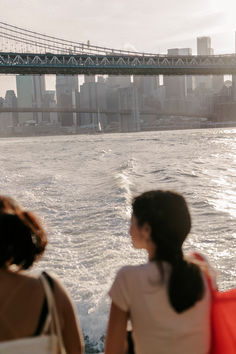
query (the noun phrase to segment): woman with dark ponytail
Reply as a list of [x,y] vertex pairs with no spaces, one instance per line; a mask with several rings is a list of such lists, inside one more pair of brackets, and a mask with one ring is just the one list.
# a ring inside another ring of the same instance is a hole
[[0,320],[0,354],[16,354],[21,353],[28,354],[53,354],[51,353],[83,354],[83,341],[76,314],[72,302],[63,285],[52,276],[44,272],[39,277],[26,271],[44,254],[47,243],[47,236],[37,217],[33,213],[26,211],[10,198],[0,196]]
[[119,271],[109,293],[112,301],[106,341],[106,354],[122,354],[127,353],[126,340],[126,334],[127,320],[131,320],[135,354],[208,354],[210,346],[210,295],[207,283],[199,266],[199,262],[193,257],[188,258],[183,255],[182,246],[191,228],[191,217],[185,199],[179,193],[157,190],[144,193],[134,199],[132,205],[133,212],[131,220],[130,233],[134,248],[147,250],[149,260],[148,263],[136,266],[126,266]]

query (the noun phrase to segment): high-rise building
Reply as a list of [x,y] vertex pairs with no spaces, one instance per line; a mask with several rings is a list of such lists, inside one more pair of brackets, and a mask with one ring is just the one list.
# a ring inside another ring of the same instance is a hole
[[93,75],[84,75],[84,82],[87,83],[95,83],[95,76]]
[[[17,112],[3,112],[1,113],[0,114],[0,134],[7,135],[8,133],[12,134],[12,128],[17,125],[18,121],[18,119]],[[12,90],[7,90],[5,95],[5,99],[4,99],[0,97],[0,106],[7,108],[17,108],[17,99],[14,91]]]
[[170,56],[176,56],[180,55],[185,56],[191,56],[192,54],[192,49],[190,48],[172,48],[167,50],[167,54]]
[[118,90],[119,98],[119,109],[120,111],[125,110],[130,110],[131,114],[120,115],[120,129],[122,132],[135,131],[139,131],[140,129],[140,119],[139,114],[138,101],[137,88],[136,88],[133,83],[131,86],[121,88]]
[[[17,75],[16,78],[17,97],[18,101],[18,108],[32,108],[33,106],[33,86],[32,77],[28,75]],[[27,113],[23,112],[25,113],[19,113],[19,117],[18,115],[20,125],[24,125],[26,122],[33,121],[34,117],[34,116],[33,112]]]
[[[120,111],[122,108],[120,104],[120,99],[119,90],[123,88],[127,88],[131,86],[131,76],[109,76],[106,80],[107,90],[107,109],[111,111]],[[118,127],[120,123],[120,114],[118,113],[116,114],[108,114],[108,123],[111,127],[113,125]]]
[[197,37],[197,55],[212,55],[211,40],[211,38],[206,36],[202,37]]
[[212,89],[214,93],[219,93],[222,89],[224,85],[224,76],[222,75],[213,75],[212,80]]
[[153,95],[156,91],[159,84],[159,76],[139,76],[135,75],[133,79],[134,84],[137,88],[139,93],[145,96],[149,95]]
[[[232,98],[235,103],[236,100],[236,75],[232,75]],[[236,52],[236,31],[235,33],[235,54]]]
[[129,87],[131,84],[131,77],[129,76],[115,76],[111,75],[110,77],[109,75],[106,81],[107,85],[113,88],[120,88]]
[[83,111],[90,110],[94,113],[80,113],[79,124],[81,127],[85,127],[96,130],[100,127],[103,129],[105,128],[107,121],[107,116],[101,112],[107,109],[107,86],[103,77],[98,77],[96,82],[94,76],[85,76],[84,84],[80,86],[79,102],[80,108]]
[[[17,99],[14,90],[7,90],[6,93],[5,97],[4,106],[10,108],[17,108]],[[10,112],[8,113],[9,117],[9,125],[12,126],[17,126],[18,124],[18,113],[16,112]]]
[[[37,76],[39,75],[34,75],[32,76],[33,86],[33,93],[34,91],[33,100],[33,107],[37,108],[41,108],[43,104],[43,99],[45,92],[45,76],[43,75]],[[38,112],[34,114],[34,118],[39,125],[42,121],[43,114],[42,112]]]
[[[187,95],[192,89],[192,76],[164,76],[164,84],[166,87],[166,98],[169,99],[184,99]],[[167,51],[168,56],[191,56],[192,54],[192,49],[190,48],[174,48],[172,49],[168,49],[168,53]]]
[[[160,83],[159,76],[141,76],[135,75],[133,78],[133,83],[137,90],[137,94],[138,104],[139,111],[147,111],[151,112],[156,113],[160,111],[160,97],[158,96],[160,92],[159,87],[160,87]],[[146,120],[147,117],[140,116],[141,121],[142,119]]]
[[[56,108],[55,90],[46,90],[43,99],[43,107],[46,108]],[[56,112],[43,112],[43,116],[42,118],[44,123],[57,124],[58,122],[58,113]]]
[[[43,97],[45,90],[45,77],[36,75],[17,75],[16,78],[17,96],[18,104],[18,108],[38,108],[42,107]],[[23,125],[30,121],[37,124],[41,123],[42,119],[42,112],[31,112],[29,113],[19,113],[19,125]]]
[[[214,50],[215,49],[211,48],[211,38],[207,36],[203,36],[205,37],[197,37],[197,55],[208,56],[208,55],[212,55],[214,54]],[[202,89],[203,91],[208,90],[213,88],[212,76],[210,75],[206,76],[197,76],[195,77],[196,87],[197,87],[201,90]],[[218,77],[217,83],[218,82],[221,81]],[[216,86],[216,82],[215,80],[215,84]]]
[[[78,76],[69,76],[57,75],[56,78],[56,88],[57,106],[59,107],[68,108],[72,108],[77,106],[78,86]],[[73,126],[76,122],[76,113],[66,112],[60,112],[59,115],[59,121],[61,122],[61,126]]]

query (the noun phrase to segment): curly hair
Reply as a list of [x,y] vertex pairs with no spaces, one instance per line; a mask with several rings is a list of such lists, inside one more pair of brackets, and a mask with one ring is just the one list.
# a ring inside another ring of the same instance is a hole
[[27,269],[37,260],[42,256],[47,244],[47,237],[45,232],[37,217],[32,213],[21,208],[13,199],[4,196],[0,196],[0,268],[5,268],[13,264],[19,266],[20,269]]

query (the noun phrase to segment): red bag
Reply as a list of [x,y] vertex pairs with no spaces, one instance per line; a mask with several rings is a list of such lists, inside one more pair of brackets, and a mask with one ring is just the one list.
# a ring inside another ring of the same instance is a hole
[[212,296],[212,345],[211,354],[236,354],[236,289],[234,289],[222,292],[213,289],[211,290]]
[[[213,288],[211,280],[209,276],[207,276],[208,283],[210,290],[212,298],[211,319],[212,333],[212,337],[210,354],[236,354],[236,288],[226,291],[222,292],[217,290]],[[203,257],[198,254],[195,254],[195,257],[200,260],[204,260]]]

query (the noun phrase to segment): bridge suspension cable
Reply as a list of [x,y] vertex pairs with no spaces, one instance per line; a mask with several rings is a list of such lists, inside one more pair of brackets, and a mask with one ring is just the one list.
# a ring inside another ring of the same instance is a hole
[[[1,44],[0,51],[12,51],[6,49],[14,48],[14,52],[24,53],[28,52],[49,53],[81,55],[81,54],[122,55],[128,55],[143,56],[144,53],[126,50],[121,50],[98,46],[92,45],[89,43],[85,43],[67,40],[56,37],[51,36],[29,30],[16,26],[2,22],[0,22],[0,40],[1,38],[0,46]],[[145,53],[145,55],[151,56],[155,56],[158,54],[149,53]]]

